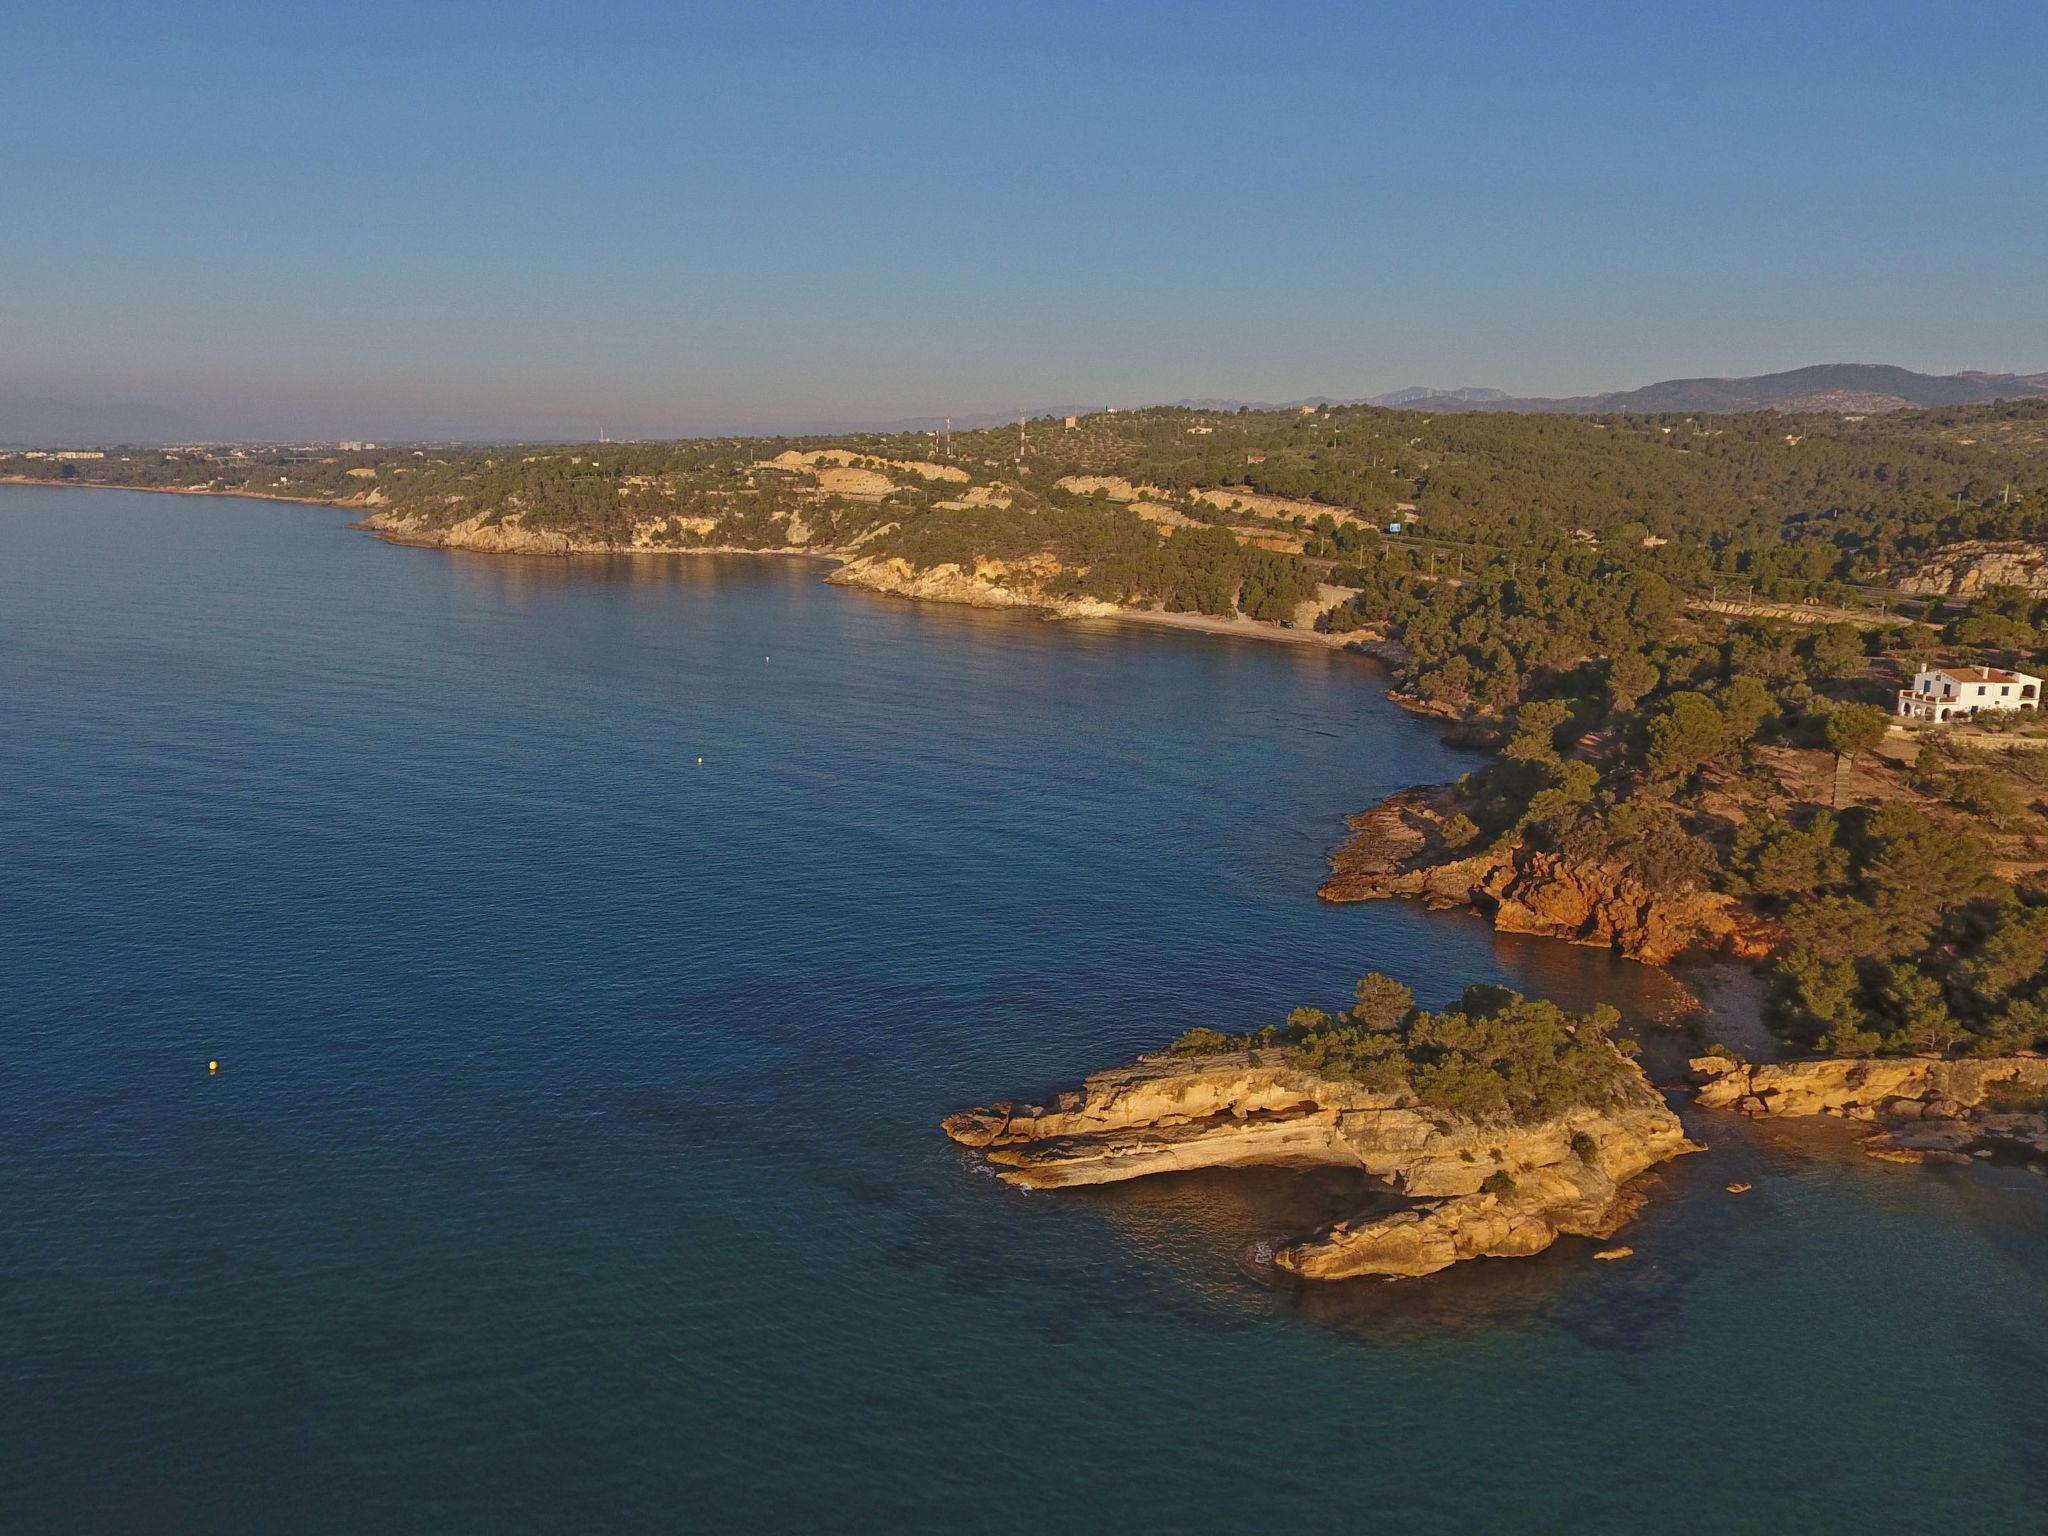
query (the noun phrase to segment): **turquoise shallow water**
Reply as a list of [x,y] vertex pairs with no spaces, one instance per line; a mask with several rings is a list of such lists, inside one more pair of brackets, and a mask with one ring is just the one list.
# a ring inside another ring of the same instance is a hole
[[1238,1268],[1243,1245],[1343,1208],[1344,1183],[1250,1173],[1030,1197],[996,1185],[936,1131],[950,1108],[1055,1087],[1198,1023],[1235,1026],[1340,997],[1363,968],[1390,970],[1435,1003],[1477,978],[1655,1012],[1665,979],[1613,959],[1395,905],[1326,909],[1311,894],[1342,811],[1469,764],[1385,700],[1369,663],[1319,652],[896,603],[832,589],[801,561],[528,561],[389,548],[324,509],[88,491],[6,489],[0,507],[0,1529],[11,1531],[995,1530],[1830,1531],[2048,1529],[2048,1182],[2016,1169],[1910,1170],[1869,1163],[1823,1130],[1788,1136],[1695,1119],[1714,1152],[1675,1167],[1622,1264],[1591,1264],[1586,1243],[1399,1286],[1268,1289]]

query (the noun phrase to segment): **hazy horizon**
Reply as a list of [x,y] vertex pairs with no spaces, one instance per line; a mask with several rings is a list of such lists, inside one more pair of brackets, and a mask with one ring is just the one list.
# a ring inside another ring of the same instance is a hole
[[372,5],[304,14],[215,2],[146,33],[90,5],[18,20],[16,87],[0,105],[16,213],[0,231],[0,439],[573,439],[841,429],[1101,404],[1365,397],[1417,384],[1565,395],[1843,360],[1895,363],[1931,374],[2048,367],[2048,190],[2024,145],[2048,141],[2048,117],[2026,63],[2048,47],[2048,19],[2032,6],[1732,6],[1708,22],[1611,5],[1533,19],[1506,9],[1425,16],[1405,8],[1044,6],[1022,15],[941,8],[591,6],[568,12]]
[[[162,414],[132,403],[101,407],[65,402],[18,402],[0,396],[0,448],[149,446],[178,444],[239,446],[330,443],[366,438],[381,446],[411,445],[580,444],[600,441],[653,442],[735,437],[804,437],[936,430],[945,422],[958,432],[1074,413],[1165,408],[1284,410],[1311,399],[1346,405],[1378,403],[1367,395],[1317,393],[1267,401],[1183,395],[1168,399],[1103,402],[1054,402],[950,417],[935,415],[856,419],[768,422],[665,432],[614,432],[604,427],[585,433],[489,433],[433,435],[416,430],[373,433],[356,430],[226,434],[178,433],[166,430],[92,431],[78,423],[124,419],[145,423]],[[21,430],[21,423],[33,424],[39,418],[59,424],[43,431]],[[1488,385],[1428,383],[1447,392]],[[1665,380],[1633,381],[1616,386],[1615,393]],[[2022,368],[2010,372],[2041,377],[2048,370]],[[1959,369],[1954,373],[1989,373],[1993,370]],[[1710,376],[1672,374],[1669,379]]]

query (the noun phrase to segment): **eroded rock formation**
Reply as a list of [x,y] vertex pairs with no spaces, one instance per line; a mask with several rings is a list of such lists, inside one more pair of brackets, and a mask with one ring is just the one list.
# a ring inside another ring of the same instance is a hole
[[1711,1056],[1691,1061],[1696,1101],[1704,1107],[1735,1110],[1754,1117],[1831,1116],[1872,1125],[1873,1133],[1862,1143],[1867,1154],[1895,1162],[1968,1161],[1969,1151],[2005,1149],[2028,1153],[2048,1153],[2048,1057],[2022,1056],[1957,1060],[1934,1058],[1830,1058],[1761,1064]]
[[1446,844],[1443,826],[1457,810],[1454,792],[1446,785],[1401,792],[1349,821],[1352,833],[1331,856],[1332,874],[1318,893],[1334,903],[1411,896],[1434,908],[1469,906],[1488,914],[1500,931],[1555,937],[1614,950],[1647,963],[1663,965],[1687,950],[1722,950],[1747,959],[1767,954],[1772,941],[1764,924],[1727,895],[1711,891],[1665,892],[1652,889],[1621,862],[1584,863],[1520,845],[1465,853]]
[[1489,1124],[1418,1106],[1407,1092],[1379,1092],[1294,1065],[1281,1047],[1194,1058],[1157,1055],[1096,1075],[1049,1107],[1003,1103],[950,1116],[943,1126],[956,1142],[982,1150],[1004,1181],[1036,1189],[1100,1183],[1166,1172],[1255,1165],[1334,1165],[1360,1168],[1416,1203],[1391,1215],[1347,1223],[1276,1246],[1277,1265],[1314,1279],[1426,1275],[1467,1257],[1533,1255],[1564,1234],[1606,1237],[1637,1212],[1641,1199],[1629,1182],[1662,1161],[1696,1149],[1663,1099],[1637,1071],[1607,1105],[1575,1109],[1535,1124]]

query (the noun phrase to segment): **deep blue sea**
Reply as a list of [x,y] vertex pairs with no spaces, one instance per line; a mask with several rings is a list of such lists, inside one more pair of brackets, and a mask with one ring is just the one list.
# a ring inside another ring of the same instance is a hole
[[1247,1172],[1030,1196],[995,1183],[936,1128],[953,1108],[1054,1090],[1198,1024],[1237,1028],[1342,999],[1365,968],[1395,973],[1432,1004],[1485,979],[1649,1016],[1669,1006],[1670,978],[1604,956],[1394,904],[1331,909],[1312,896],[1345,811],[1472,764],[1387,701],[1370,662],[1319,650],[903,603],[825,586],[821,564],[767,559],[522,559],[388,547],[322,508],[86,490],[0,488],[0,1532],[774,1531],[2040,1532],[2048,1528],[2048,1181],[2020,1169],[1913,1170],[1872,1163],[1823,1127],[1792,1135],[1694,1116],[1714,1152],[1674,1166],[1622,1263],[1593,1264],[1587,1242],[1396,1285],[1267,1286],[1239,1265],[1246,1244],[1338,1214],[1354,1192],[1342,1179]]

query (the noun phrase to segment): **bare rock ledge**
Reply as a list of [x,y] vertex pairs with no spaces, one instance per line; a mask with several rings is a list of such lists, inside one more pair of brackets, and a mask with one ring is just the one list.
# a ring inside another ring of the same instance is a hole
[[1824,1058],[1757,1065],[1713,1055],[1692,1060],[1696,1102],[1709,1109],[1731,1109],[1753,1117],[1831,1116],[1873,1126],[1861,1145],[1869,1156],[1896,1163],[1969,1162],[1970,1152],[2003,1150],[2024,1155],[2048,1154],[2048,1057],[2018,1055],[1976,1059],[1906,1058]]
[[[1281,1048],[1191,1058],[1157,1054],[1092,1076],[1050,1107],[1001,1103],[948,1116],[943,1127],[956,1142],[981,1150],[1005,1181],[1034,1189],[1093,1184],[1174,1171],[1259,1165],[1355,1167],[1374,1175],[1416,1203],[1387,1217],[1349,1222],[1276,1246],[1275,1263],[1294,1274],[1313,1279],[1427,1275],[1466,1258],[1534,1255],[1565,1234],[1607,1238],[1639,1210],[1642,1196],[1629,1183],[1660,1162],[1700,1148],[1687,1138],[1677,1117],[1638,1071],[1614,1102],[1527,1125],[1482,1123],[1415,1105],[1406,1093],[1377,1092],[1294,1065]],[[1497,1171],[1509,1175],[1513,1191],[1481,1189]]]

